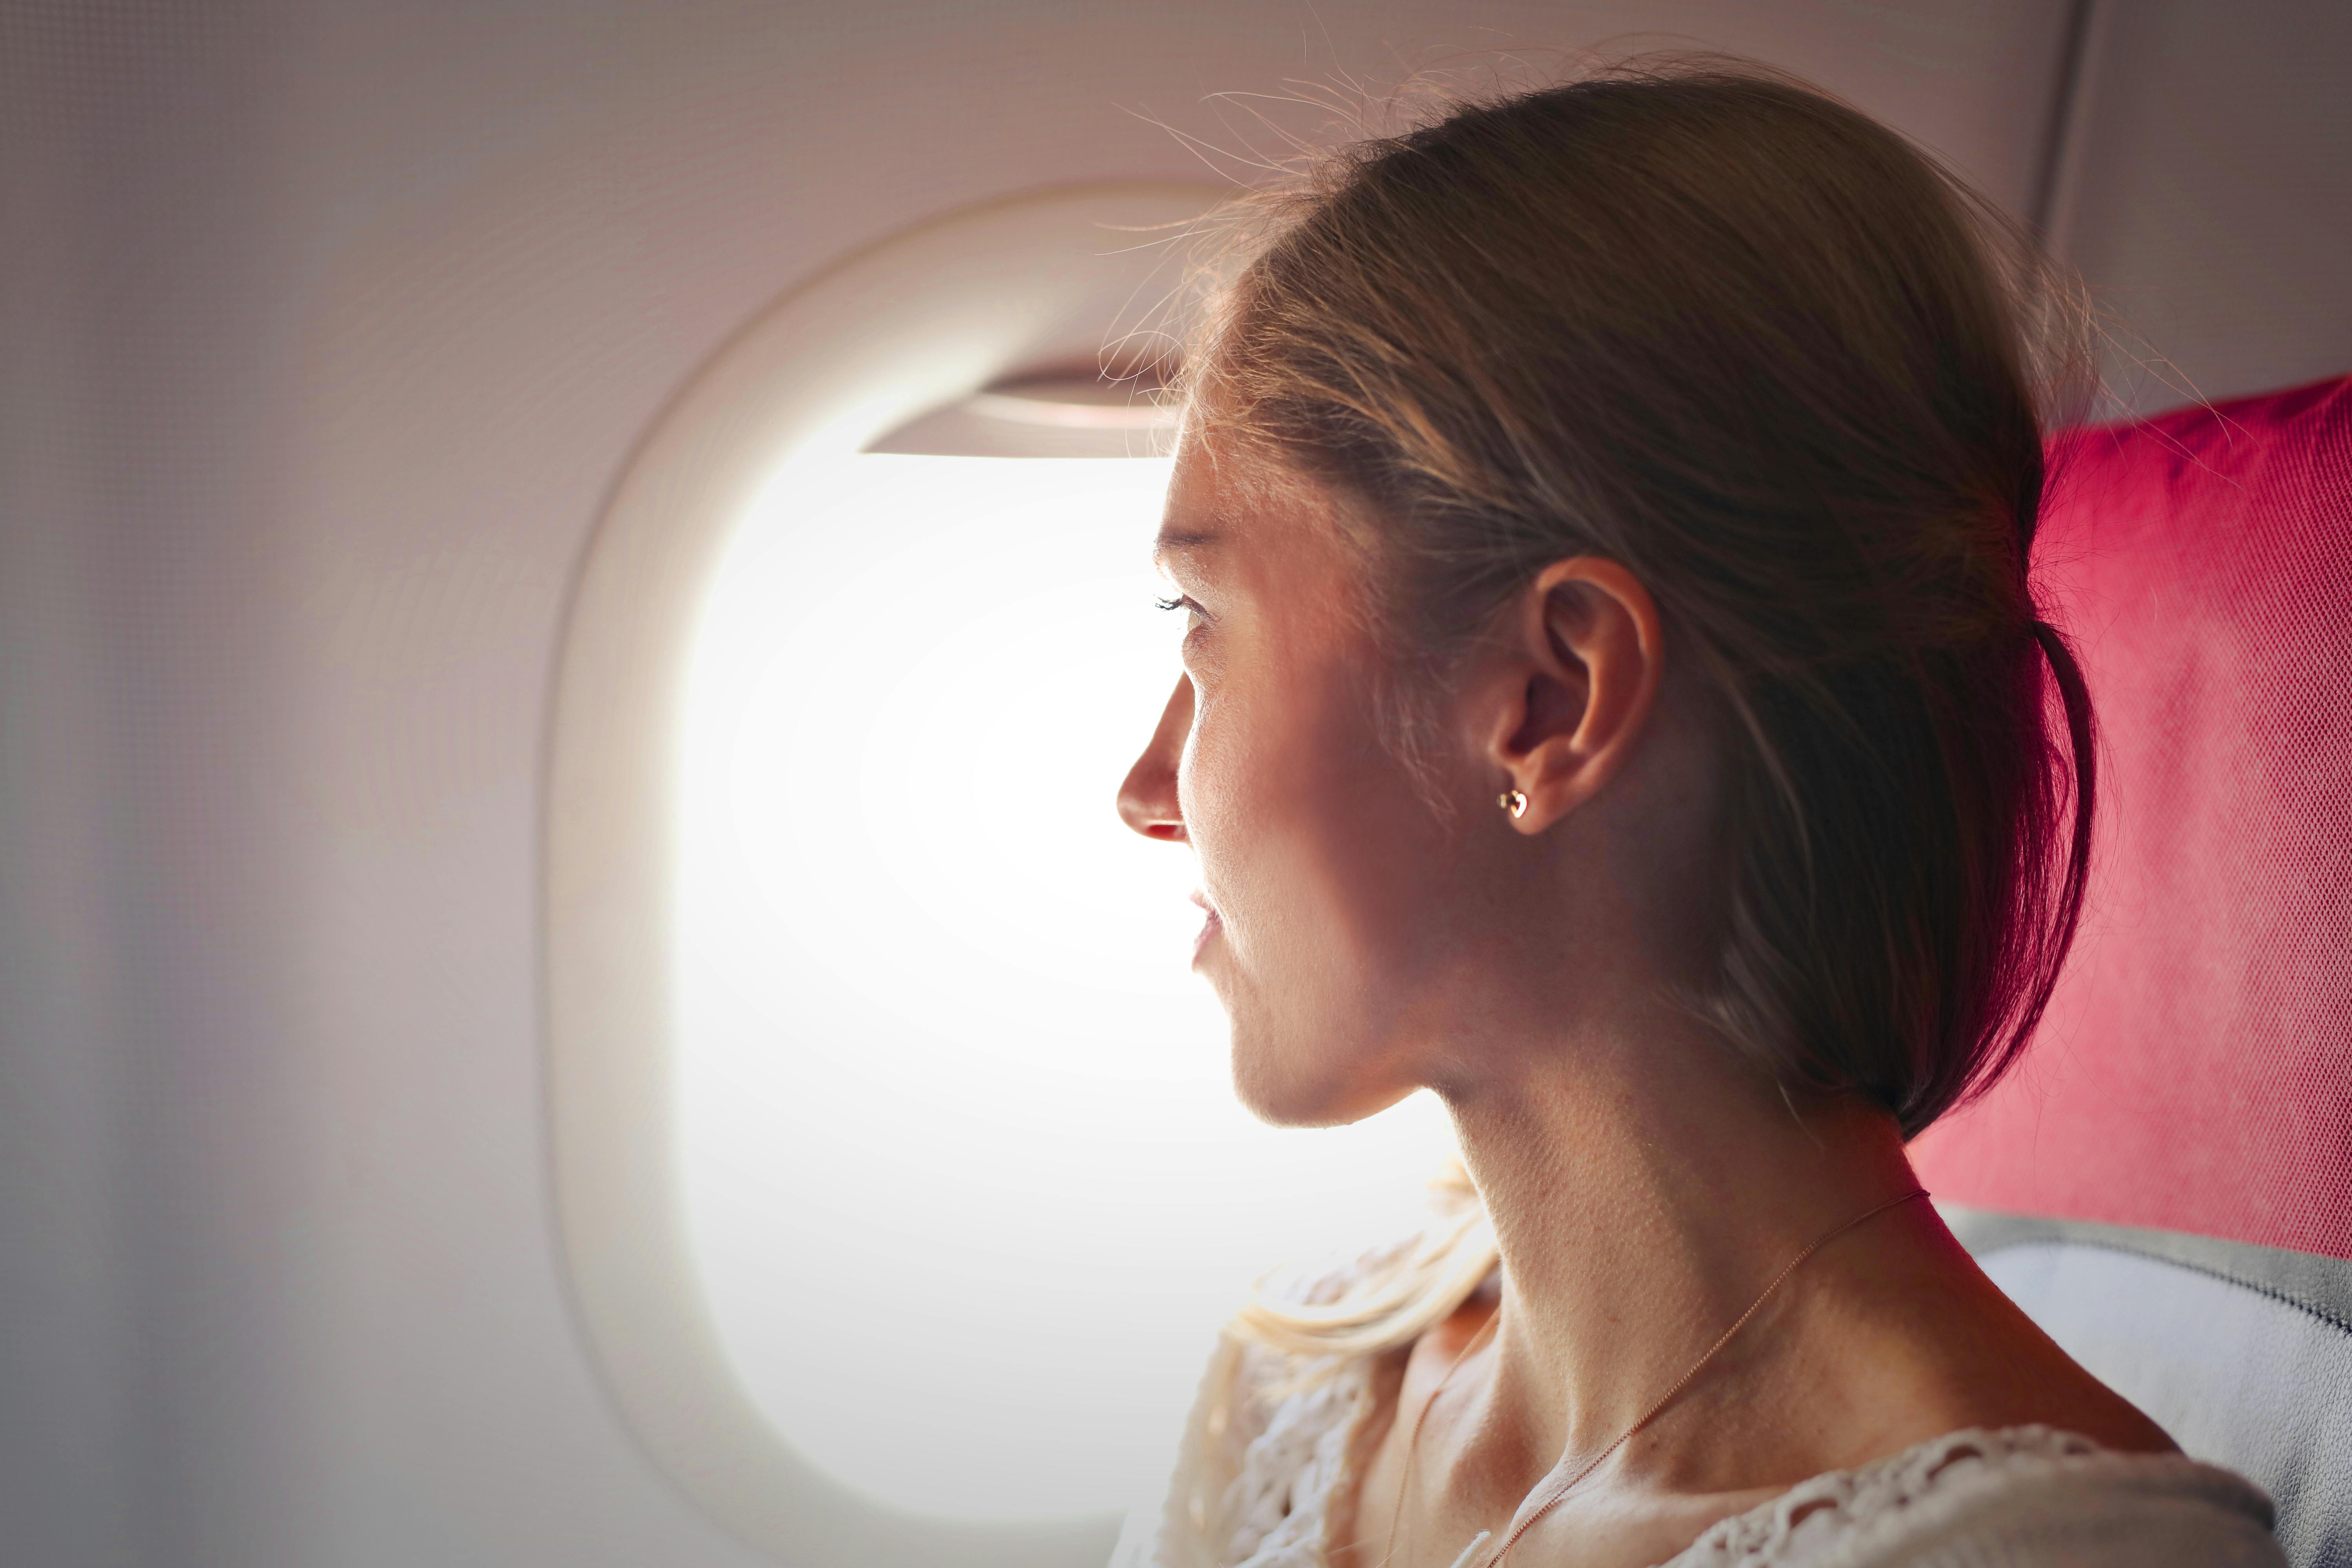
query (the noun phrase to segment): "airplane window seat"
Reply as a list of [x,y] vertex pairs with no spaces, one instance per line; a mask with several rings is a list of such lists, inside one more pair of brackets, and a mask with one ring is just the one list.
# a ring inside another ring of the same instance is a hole
[[2039,549],[2044,598],[2079,647],[2101,721],[2100,833],[2084,929],[2032,1050],[2000,1089],[1921,1138],[1914,1157],[1954,1227],[1993,1278],[2075,1358],[2147,1410],[2191,1454],[2242,1470],[2273,1494],[2281,1542],[2296,1568],[2352,1566],[2352,377],[2075,434],[2059,443],[2059,483]]
[[[2035,1047],[2009,1082],[1917,1144],[1919,1169],[1992,1276],[2066,1348],[2171,1430],[2189,1451],[2248,1473],[2278,1501],[2281,1538],[2297,1568],[2352,1567],[2352,378],[2067,437],[2041,555],[2045,611],[2076,639],[2102,721],[2101,835],[2084,929]],[[876,246],[797,289],[719,353],[647,436],[614,493],[577,586],[562,647],[546,785],[545,982],[554,1181],[575,1306],[614,1400],[651,1455],[736,1535],[793,1561],[834,1561],[848,1541],[868,1565],[1098,1561],[1116,1516],[945,1517],[857,1489],[798,1450],[757,1397],[709,1293],[686,1168],[679,948],[688,678],[701,623],[735,538],[791,462],[921,462],[973,437],[956,413],[1021,369],[1091,354],[1137,296],[1150,254],[1104,228],[1178,224],[1208,201],[1192,186],[1067,188],[971,209]]]

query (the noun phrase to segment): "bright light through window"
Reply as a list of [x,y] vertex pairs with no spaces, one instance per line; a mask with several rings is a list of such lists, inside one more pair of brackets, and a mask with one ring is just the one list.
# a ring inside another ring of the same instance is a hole
[[1198,921],[1190,854],[1128,833],[1113,813],[1114,792],[1173,684],[1178,617],[1155,611],[1148,555],[1167,462],[867,456],[786,471],[740,531],[699,626],[688,699],[678,932],[683,1174],[689,1227],[718,1331],[759,1406],[813,1463],[882,1500],[929,1513],[1005,1519],[1123,1507],[1167,1460],[1217,1326],[1269,1266],[1396,1235],[1414,1219],[1448,1134],[1424,1096],[1358,1127],[1309,1133],[1264,1129],[1232,1101],[1223,1015],[1186,963]]

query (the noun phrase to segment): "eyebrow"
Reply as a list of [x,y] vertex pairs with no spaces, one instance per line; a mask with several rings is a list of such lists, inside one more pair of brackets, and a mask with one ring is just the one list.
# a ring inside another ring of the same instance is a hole
[[1154,541],[1152,553],[1155,560],[1166,555],[1195,552],[1216,543],[1219,538],[1215,534],[1176,531],[1161,531]]

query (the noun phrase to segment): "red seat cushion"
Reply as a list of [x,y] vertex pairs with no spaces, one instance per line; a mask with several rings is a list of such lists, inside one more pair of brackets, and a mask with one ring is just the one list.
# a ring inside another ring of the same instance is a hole
[[2016,1212],[2173,1229],[2352,1259],[2352,377],[2061,437],[2061,476],[2036,557],[2044,611],[2076,640],[2102,727],[2099,825],[2091,889],[2080,937],[2037,1038],[2011,1079],[1918,1140],[1913,1156],[1939,1198]]

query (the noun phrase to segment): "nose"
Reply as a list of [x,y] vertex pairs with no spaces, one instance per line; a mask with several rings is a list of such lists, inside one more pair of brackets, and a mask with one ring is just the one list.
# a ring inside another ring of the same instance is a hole
[[1177,771],[1193,716],[1194,698],[1189,677],[1181,675],[1152,736],[1120,786],[1118,798],[1119,815],[1129,827],[1147,837],[1181,842],[1188,838],[1178,803]]

